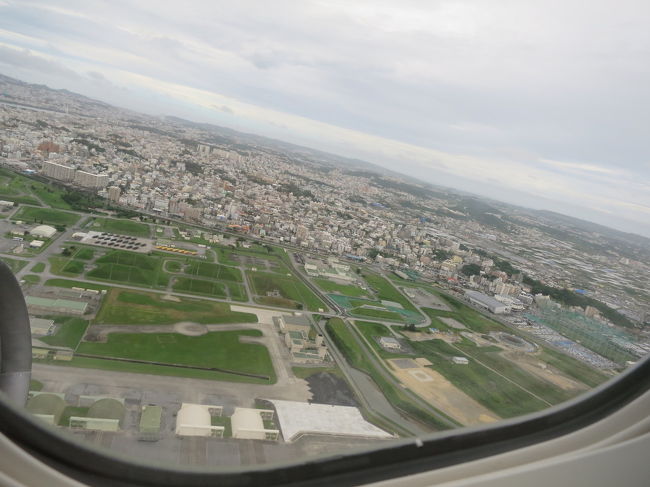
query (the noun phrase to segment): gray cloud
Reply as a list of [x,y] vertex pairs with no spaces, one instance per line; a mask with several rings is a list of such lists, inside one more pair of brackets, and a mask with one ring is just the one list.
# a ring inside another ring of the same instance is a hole
[[[650,5],[644,0],[588,2],[573,0],[528,1],[524,0],[390,1],[321,2],[309,1],[195,2],[191,9],[173,2],[141,1],[86,2],[81,0],[58,0],[45,3],[19,2],[0,8],[0,42],[52,57],[56,62],[1,47],[0,62],[10,65],[61,77],[75,75],[67,66],[88,74],[96,83],[77,86],[87,94],[117,103],[127,104],[117,88],[100,92],[98,74],[114,85],[132,88],[123,73],[132,73],[154,80],[217,93],[242,103],[443,152],[507,161],[512,165],[495,166],[494,178],[504,185],[482,184],[470,168],[437,158],[435,167],[377,150],[322,135],[318,140],[284,121],[249,120],[249,128],[274,136],[274,127],[286,127],[281,136],[354,157],[363,157],[432,180],[492,194],[517,194],[516,200],[526,204],[527,189],[540,191],[539,177],[545,177],[550,190],[558,186],[581,188],[584,194],[606,194],[608,200],[634,201],[647,206],[650,198],[633,181],[650,180],[650,139],[646,136],[650,120],[650,31],[646,26]],[[196,109],[195,117],[222,123],[228,119],[246,124],[244,112],[234,103],[217,101],[211,110]],[[129,105],[153,112],[192,110],[186,101],[171,104],[170,95],[130,98]],[[551,196],[566,206],[587,205],[583,198],[566,191]],[[646,222],[647,214],[630,212],[629,218]],[[620,214],[625,211],[603,202],[602,207]],[[534,177],[515,177],[512,168]],[[602,172],[585,170],[589,166],[604,168]]]

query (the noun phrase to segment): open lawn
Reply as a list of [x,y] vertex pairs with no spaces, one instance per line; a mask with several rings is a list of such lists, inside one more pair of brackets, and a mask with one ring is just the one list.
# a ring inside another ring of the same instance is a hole
[[556,368],[568,376],[573,378],[591,387],[596,387],[610,378],[598,370],[582,362],[555,350],[548,348],[544,348],[539,356],[540,360]]
[[220,298],[226,298],[227,296],[226,288],[224,283],[200,279],[194,279],[181,277],[174,279],[173,288],[174,291],[189,293],[194,293],[203,294]]
[[257,315],[249,313],[233,312],[228,304],[188,298],[181,298],[177,301],[164,300],[162,295],[152,293],[129,291],[121,289],[112,289],[105,298],[95,320],[96,323],[119,324],[170,324],[183,321],[191,321],[201,323],[250,323],[257,322]]
[[60,189],[29,178],[21,174],[16,173],[4,168],[0,168],[0,199],[4,199],[21,203],[38,205],[42,204],[33,195],[37,196],[45,203],[55,208],[69,209],[71,207],[60,197],[63,193]]
[[44,271],[45,269],[45,263],[41,262],[34,264],[30,271],[36,273],[40,273]]
[[422,311],[426,313],[432,320],[432,326],[444,330],[449,328],[441,321],[437,318],[444,317],[448,317],[453,318],[465,325],[468,328],[479,333],[487,333],[491,331],[507,331],[505,326],[484,316],[484,315],[455,299],[445,296],[445,299],[454,311],[449,312],[447,311],[435,310],[431,308],[422,308]]
[[53,256],[48,258],[50,265],[50,272],[55,275],[59,275],[73,277],[79,275],[83,270],[84,261],[77,261],[69,257]]
[[411,342],[411,346],[416,350],[418,356],[424,357],[433,362],[431,368],[437,371],[458,388],[498,415],[504,418],[512,417],[544,409],[548,405],[472,359],[467,365],[453,364],[451,357],[461,355],[458,350],[441,340],[431,340],[422,342]]
[[94,255],[94,250],[90,248],[84,247],[82,247],[75,253],[74,258],[77,259],[85,260],[89,260],[93,259]]
[[468,340],[464,340],[454,345],[461,350],[468,356],[475,358],[487,366],[512,380],[534,394],[553,404],[556,404],[567,400],[575,396],[577,392],[573,393],[564,390],[548,382],[529,373],[515,363],[499,355],[501,347],[479,347]]
[[401,304],[404,309],[412,311],[419,314],[417,310],[403,294],[396,288],[393,285],[390,281],[379,275],[370,273],[365,273],[364,278],[369,285],[377,294],[378,299],[392,301]]
[[45,224],[70,226],[75,224],[79,220],[79,216],[75,214],[59,210],[48,208],[43,208],[24,206],[19,209],[19,211],[11,218],[14,220],[22,220],[28,222],[41,223]]
[[150,229],[149,225],[131,220],[123,219],[100,218],[96,218],[87,229],[102,232],[107,232],[122,235],[129,235],[139,237],[148,238],[150,235]]
[[[273,299],[279,299],[273,296],[267,296],[268,292],[278,291],[285,306],[290,307],[300,308],[300,304],[310,311],[318,311],[320,308],[327,309],[326,305],[305,285],[298,278],[289,276],[283,277],[270,273],[254,272],[250,272],[248,275],[251,285],[256,295],[258,296],[257,301],[264,304],[274,304]],[[270,303],[268,298],[272,298]]]
[[348,284],[339,284],[328,279],[314,279],[313,281],[324,291],[334,293],[336,293],[351,297],[367,297],[368,293],[359,287],[354,285]]
[[55,335],[40,338],[40,340],[50,345],[57,346],[67,347],[75,349],[83,336],[88,326],[88,321],[79,318],[69,317],[58,317],[55,321],[58,327],[58,329]]
[[97,266],[86,274],[88,278],[98,279],[150,287],[163,286],[167,284],[169,277],[162,269],[162,259],[159,257],[149,256],[132,252],[118,250],[114,250],[94,261]]
[[29,275],[25,275],[21,278],[27,283],[32,284],[36,284],[40,282],[40,276],[32,274],[27,274]]
[[197,337],[193,337],[172,333],[141,334],[129,333],[111,333],[106,343],[82,342],[78,348],[79,353],[108,357],[118,357],[171,364],[223,369],[229,371],[269,376],[271,384],[275,382],[275,375],[269,353],[264,345],[240,342],[240,336],[248,336],[257,337],[263,334],[258,330],[236,330],[234,331],[213,332]]
[[13,259],[5,257],[0,257],[0,261],[4,262],[10,269],[14,273],[16,273],[26,266],[30,261],[23,260]]
[[372,346],[375,351],[383,358],[388,358],[411,357],[411,354],[405,354],[389,352],[385,351],[377,342],[377,338],[382,337],[394,337],[390,330],[385,326],[379,323],[355,320],[355,325],[357,329],[367,340]]
[[382,309],[366,308],[360,308],[355,308],[349,311],[351,314],[357,316],[365,316],[374,318],[378,318],[403,323],[404,321],[401,314]]
[[184,273],[195,276],[205,277],[218,280],[241,282],[243,281],[241,273],[239,269],[222,265],[194,260],[190,260],[188,264],[184,269]]

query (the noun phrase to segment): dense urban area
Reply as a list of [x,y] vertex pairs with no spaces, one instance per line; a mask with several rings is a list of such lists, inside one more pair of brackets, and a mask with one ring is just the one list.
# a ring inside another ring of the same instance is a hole
[[614,376],[650,352],[650,288],[650,240],[552,212],[526,209],[426,184],[373,165],[269,139],[171,117],[153,117],[118,108],[66,91],[29,84],[0,75],[0,258],[17,275],[31,315],[34,368],[28,409],[48,422],[120,453],[190,465],[283,462],[297,455],[325,454],[396,438],[485,423],[537,411],[572,398]]

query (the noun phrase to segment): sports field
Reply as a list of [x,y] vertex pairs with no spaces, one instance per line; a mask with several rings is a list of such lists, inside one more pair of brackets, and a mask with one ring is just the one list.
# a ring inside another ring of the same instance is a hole
[[122,235],[129,235],[139,237],[148,238],[150,235],[150,228],[148,224],[137,222],[132,220],[104,218],[96,218],[87,229],[102,232],[107,232]]
[[97,259],[95,263],[97,267],[88,272],[86,276],[90,278],[151,287],[162,286],[167,284],[169,277],[162,269],[162,259],[159,257],[118,250],[111,250],[109,253]]
[[191,260],[185,268],[183,272],[190,275],[205,277],[217,280],[241,282],[243,281],[241,273],[239,269],[218,264]]
[[129,291],[122,289],[112,289],[104,299],[94,323],[109,324],[171,324],[184,321],[189,321],[208,324],[213,323],[252,323],[257,322],[257,315],[249,313],[233,312],[228,304],[189,298],[176,298],[176,300],[165,300],[163,295],[152,293]]
[[262,333],[257,330],[238,330],[234,331],[211,332],[201,336],[194,337],[171,333],[140,334],[128,333],[111,333],[106,343],[82,342],[78,348],[79,353],[110,357],[117,357],[172,364],[224,369],[230,371],[270,376],[270,383],[275,383],[275,374],[268,350],[262,344],[244,343],[240,342],[240,336],[260,337]]
[[28,222],[40,223],[54,225],[62,225],[67,226],[74,225],[80,218],[78,215],[64,211],[48,208],[42,208],[23,206],[19,210],[12,218],[14,220],[22,220]]
[[[274,274],[258,272],[249,272],[248,275],[253,290],[257,296],[256,301],[262,304],[268,304],[280,306],[299,308],[302,306],[311,311],[317,311],[320,309],[327,309],[326,305],[308,288],[296,277],[284,277]],[[278,292],[281,297],[268,296],[269,293]]]

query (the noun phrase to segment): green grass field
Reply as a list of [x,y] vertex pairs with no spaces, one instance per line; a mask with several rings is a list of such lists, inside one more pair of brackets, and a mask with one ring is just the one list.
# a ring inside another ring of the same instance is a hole
[[191,260],[185,268],[183,273],[190,275],[204,277],[219,280],[241,282],[243,281],[241,273],[239,269],[211,263]]
[[319,288],[326,292],[336,293],[351,297],[368,297],[368,293],[359,287],[354,285],[348,284],[339,284],[328,279],[314,279],[313,281],[317,284]]
[[67,347],[75,349],[83,336],[88,326],[88,321],[79,318],[67,317],[60,317],[55,320],[55,322],[59,327],[55,335],[40,338],[40,340],[50,345],[57,346]]
[[402,317],[399,313],[392,312],[387,310],[376,309],[370,308],[355,308],[349,311],[353,316],[361,316],[374,318],[378,318],[403,323],[404,321]]
[[174,280],[173,289],[175,291],[187,293],[198,293],[220,298],[226,298],[227,294],[226,287],[224,283],[200,279],[194,279],[181,277]]
[[23,260],[13,259],[5,257],[0,257],[0,261],[4,262],[10,269],[14,273],[16,273],[26,266],[30,261]]
[[93,259],[94,255],[94,250],[90,248],[86,248],[85,247],[81,248],[75,253],[74,258],[77,259],[85,260],[89,260]]
[[27,283],[32,284],[36,284],[40,282],[40,276],[32,274],[27,274],[29,275],[25,275],[21,278]]
[[167,284],[169,277],[162,269],[162,259],[159,257],[118,250],[112,250],[107,254],[99,258],[94,263],[98,266],[85,274],[89,278],[150,287],[164,286]]
[[[277,305],[298,308],[300,303],[307,309],[311,311],[317,311],[321,308],[327,310],[327,306],[305,285],[295,277],[282,277],[271,273],[251,272],[248,275],[253,290],[258,297],[256,301],[265,304]],[[281,298],[270,297],[265,294],[276,290],[280,292]]]
[[377,343],[376,338],[381,337],[392,337],[394,336],[387,327],[379,323],[355,320],[356,329],[364,336],[381,358],[391,358],[410,357],[413,355],[399,353],[387,352]]
[[44,271],[45,269],[45,263],[41,262],[37,263],[32,267],[30,271],[36,273],[40,273]]
[[[486,407],[502,417],[507,418],[545,409],[548,405],[513,384],[499,375],[471,359],[468,365],[458,365],[451,362],[451,357],[460,355],[458,351],[450,345],[441,340],[432,340],[421,342],[410,342],[419,356],[425,357],[432,362],[431,368],[442,374],[450,382]],[[554,387],[549,384],[547,387]]]
[[263,336],[259,330],[238,330],[234,331],[213,332],[197,337],[193,337],[172,333],[141,334],[127,333],[111,333],[106,343],[82,342],[78,348],[79,353],[97,355],[107,357],[118,357],[173,364],[225,369],[231,371],[270,376],[269,384],[276,381],[275,374],[268,350],[262,344],[240,343],[240,336]]
[[556,368],[568,376],[573,378],[591,387],[596,387],[610,378],[610,377],[582,362],[552,349],[544,348],[539,356],[540,361],[544,362]]
[[12,218],[14,220],[22,220],[28,222],[42,223],[45,224],[70,226],[75,224],[80,218],[78,215],[60,210],[48,208],[42,208],[23,206],[19,210]]
[[164,300],[161,295],[152,293],[129,291],[121,289],[112,289],[105,298],[95,320],[96,323],[119,324],[170,324],[183,321],[191,321],[201,323],[250,323],[257,322],[257,315],[249,313],[233,312],[228,304],[188,298],[179,298],[179,302]]
[[412,311],[419,314],[416,308],[410,302],[397,288],[395,288],[391,282],[383,277],[376,274],[365,273],[364,278],[369,285],[377,294],[378,299],[392,301],[401,304],[404,309]]
[[45,203],[55,208],[68,209],[71,207],[61,198],[62,191],[50,185],[36,181],[4,168],[0,168],[0,199],[4,199],[26,204],[32,204],[39,207],[42,204],[33,195],[37,196]]
[[491,331],[507,331],[505,326],[486,317],[477,311],[452,298],[445,296],[445,299],[453,310],[452,312],[436,310],[429,308],[421,308],[432,320],[432,326],[446,331],[449,327],[437,318],[444,317],[450,317],[455,319],[460,322],[473,331],[480,333],[487,333]]
[[147,224],[125,219],[95,218],[88,229],[100,232],[107,232],[122,235],[129,235],[139,237],[148,238],[150,235],[150,228]]
[[182,267],[182,263],[180,261],[176,260],[166,260],[164,266],[165,271],[173,273],[177,273],[181,271]]

